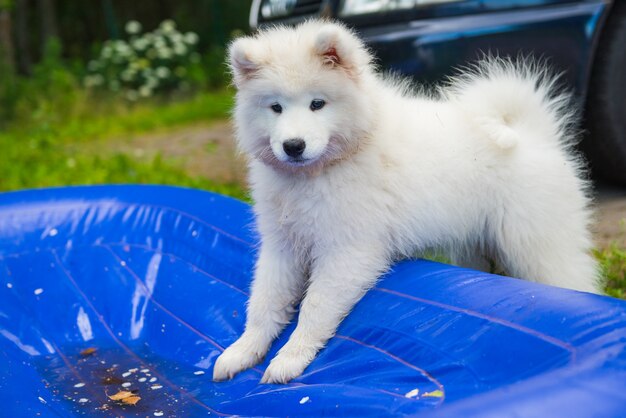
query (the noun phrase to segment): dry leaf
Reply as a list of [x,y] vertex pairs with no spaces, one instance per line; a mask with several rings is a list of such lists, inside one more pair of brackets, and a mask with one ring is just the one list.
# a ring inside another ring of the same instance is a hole
[[132,396],[127,397],[123,399],[122,398],[122,402],[125,404],[134,405],[141,399],[141,397],[134,395]]
[[95,353],[97,349],[93,347],[91,347],[86,349],[85,349],[80,352],[80,356],[85,357],[92,355]]
[[113,395],[107,395],[111,400],[118,401],[123,400],[127,398],[135,396],[132,392],[128,391],[120,391]]

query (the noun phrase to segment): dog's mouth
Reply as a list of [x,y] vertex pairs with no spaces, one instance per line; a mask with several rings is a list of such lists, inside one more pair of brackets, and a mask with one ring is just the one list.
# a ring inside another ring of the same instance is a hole
[[305,166],[315,161],[315,159],[305,158],[299,157],[293,158],[291,157],[284,162],[290,165],[298,167],[299,166]]

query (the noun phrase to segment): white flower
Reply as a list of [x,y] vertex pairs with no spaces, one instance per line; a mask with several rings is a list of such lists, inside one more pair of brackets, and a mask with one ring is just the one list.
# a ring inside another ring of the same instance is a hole
[[184,39],[187,44],[191,45],[195,45],[199,40],[199,38],[197,34],[193,32],[188,32],[184,35]]
[[146,39],[142,38],[139,38],[132,41],[132,46],[135,50],[139,51],[143,51],[148,45],[148,41]]
[[167,59],[171,58],[172,54],[172,52],[169,48],[165,47],[157,49],[157,54],[159,58],[163,59]]
[[156,73],[157,77],[164,79],[168,77],[171,73],[171,71],[166,67],[161,66],[156,69]]
[[121,42],[116,45],[116,50],[120,56],[124,57],[128,57],[132,55],[133,55],[133,51],[129,45],[123,42]]
[[174,43],[179,43],[184,42],[184,37],[179,32],[175,32],[169,35],[170,42],[171,41]]
[[147,77],[146,82],[146,86],[150,88],[150,89],[154,89],[159,86],[159,81],[157,78],[153,77]]
[[158,49],[164,48],[168,46],[167,45],[165,41],[165,38],[161,36],[157,36],[154,40],[154,47]]
[[184,44],[180,43],[174,45],[174,53],[181,56],[186,54],[187,52],[187,48]]
[[145,85],[140,87],[139,92],[140,96],[144,97],[148,97],[151,96],[152,92],[152,89],[147,85]]
[[105,45],[102,50],[101,53],[101,57],[104,58],[110,58],[112,54],[113,50],[112,49],[109,45]]
[[140,32],[142,28],[142,26],[138,21],[132,20],[128,22],[127,22],[125,26],[125,29],[128,34],[136,34]]
[[159,27],[164,33],[169,33],[173,32],[176,28],[176,25],[174,21],[169,19],[162,22]]

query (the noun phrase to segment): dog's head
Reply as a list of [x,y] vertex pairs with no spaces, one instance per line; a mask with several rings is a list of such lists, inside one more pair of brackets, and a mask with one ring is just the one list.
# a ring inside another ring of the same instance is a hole
[[321,168],[351,155],[358,149],[370,126],[372,118],[372,107],[364,93],[364,86],[371,75],[371,56],[360,39],[341,24],[317,21],[309,21],[295,28],[277,27],[259,32],[256,36],[240,38],[232,43],[229,50],[229,61],[235,85],[238,89],[235,119],[239,143],[243,151],[281,171],[292,172],[318,172]]

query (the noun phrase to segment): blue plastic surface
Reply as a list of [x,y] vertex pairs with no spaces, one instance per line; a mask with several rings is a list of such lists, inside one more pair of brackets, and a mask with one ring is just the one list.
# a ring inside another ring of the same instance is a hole
[[[221,351],[238,337],[244,327],[245,309],[257,241],[251,229],[252,217],[248,206],[228,198],[193,190],[153,186],[102,186],[28,191],[0,194],[0,415],[8,417],[60,416],[230,416],[356,416],[500,417],[515,416],[544,417],[624,416],[626,409],[626,303],[615,299],[575,292],[423,261],[401,262],[368,293],[341,325],[337,334],[300,378],[287,385],[258,385],[262,370],[293,329],[293,325],[281,337],[264,363],[225,383],[212,383],[212,364]],[[120,406],[106,397],[122,389],[124,381],[142,398],[135,406]],[[97,349],[92,355],[80,355],[87,348]]]

